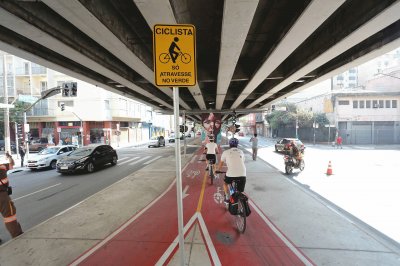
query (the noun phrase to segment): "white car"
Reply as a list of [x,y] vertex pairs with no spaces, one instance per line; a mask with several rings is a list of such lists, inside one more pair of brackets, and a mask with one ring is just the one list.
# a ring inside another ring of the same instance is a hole
[[56,169],[56,165],[57,161],[58,160],[63,157],[68,155],[78,147],[74,145],[63,145],[61,146],[54,146],[43,149],[43,150],[36,154],[29,154],[29,157],[26,165],[29,169],[34,170],[45,168]]

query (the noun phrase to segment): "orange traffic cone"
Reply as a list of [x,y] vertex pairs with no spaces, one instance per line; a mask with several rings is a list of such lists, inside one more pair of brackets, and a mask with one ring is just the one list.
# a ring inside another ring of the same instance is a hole
[[328,166],[327,170],[326,175],[332,175],[333,174],[332,169],[331,161],[330,160]]

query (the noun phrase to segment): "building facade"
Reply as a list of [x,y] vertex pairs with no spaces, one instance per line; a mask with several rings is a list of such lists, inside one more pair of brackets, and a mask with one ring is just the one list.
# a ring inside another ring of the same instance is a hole
[[[40,98],[43,91],[60,86],[66,82],[77,82],[77,97],[65,97],[61,93],[38,102],[27,114],[30,137],[52,144],[69,144],[86,145],[93,143],[106,143],[115,146],[145,142],[154,135],[165,135],[165,129],[169,130],[172,120],[169,116],[159,115],[152,111],[152,108],[139,102],[133,100],[105,90],[101,88],[65,75],[56,71],[49,69],[10,54],[0,53],[0,75],[1,79],[0,90],[0,97],[4,97],[3,66],[5,61],[7,75],[8,103],[18,100],[27,101],[26,99],[34,100]],[[10,134],[12,139],[14,134]]]

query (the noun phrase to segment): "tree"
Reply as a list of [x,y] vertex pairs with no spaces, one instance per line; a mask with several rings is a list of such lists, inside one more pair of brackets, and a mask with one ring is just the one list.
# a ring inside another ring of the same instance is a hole
[[[14,104],[14,108],[9,109],[9,118],[10,126],[13,127],[14,123],[14,122],[23,123],[23,117],[24,109],[28,107],[31,104],[24,102],[20,101],[16,101]],[[4,121],[5,109],[0,109],[2,114],[0,118],[0,139],[4,139]],[[4,102],[4,98],[0,98],[0,102]]]

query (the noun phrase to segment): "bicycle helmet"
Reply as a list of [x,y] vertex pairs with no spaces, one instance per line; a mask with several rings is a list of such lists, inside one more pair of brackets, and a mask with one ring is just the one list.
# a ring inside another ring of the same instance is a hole
[[229,141],[229,146],[232,147],[237,147],[239,143],[239,140],[235,138],[231,138]]

